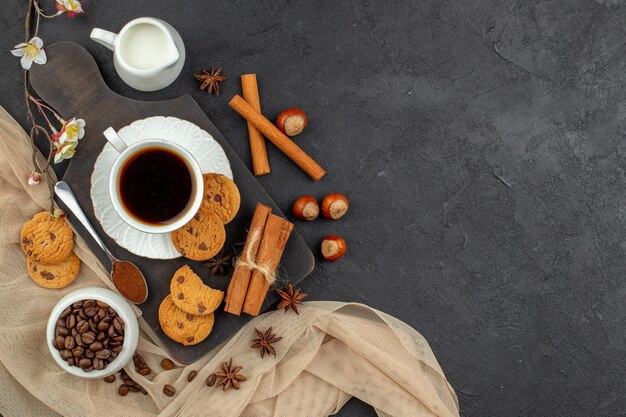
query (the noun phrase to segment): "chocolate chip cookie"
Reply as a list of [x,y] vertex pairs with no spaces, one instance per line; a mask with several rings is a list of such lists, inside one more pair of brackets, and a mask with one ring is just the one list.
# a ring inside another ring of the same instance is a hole
[[187,264],[175,272],[171,280],[170,289],[175,306],[188,313],[200,316],[205,316],[210,314],[218,308],[224,297],[224,292],[219,290],[214,289],[204,284],[199,276],[198,277]]
[[36,263],[49,265],[58,263],[66,259],[72,251],[73,245],[73,234],[71,229],[65,219],[59,218],[51,217],[48,211],[37,214],[30,220],[25,223],[21,230],[20,235],[21,247],[25,254],[33,259]]
[[224,224],[229,223],[236,215],[240,207],[240,194],[238,189],[234,182],[224,175],[213,173],[203,174],[204,182],[204,197],[202,206],[217,214]]
[[74,252],[70,252],[69,256],[65,260],[53,265],[49,265],[38,263],[31,255],[27,259],[27,267],[28,273],[35,283],[44,288],[55,289],[63,288],[71,284],[77,276],[80,269],[80,260]]
[[186,346],[195,345],[205,339],[211,332],[214,322],[214,315],[210,314],[206,316],[198,316],[184,312],[175,305],[172,299],[172,295],[168,295],[162,302],[159,308],[158,316],[161,327],[164,333],[173,340]]
[[198,261],[208,260],[215,256],[220,251],[224,244],[226,236],[224,226],[218,216],[208,209],[201,207],[192,220],[188,222],[185,226],[171,233],[172,242],[175,248],[186,258]]

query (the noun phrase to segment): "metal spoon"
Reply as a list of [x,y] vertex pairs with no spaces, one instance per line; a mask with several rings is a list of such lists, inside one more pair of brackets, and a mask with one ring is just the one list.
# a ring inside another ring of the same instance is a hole
[[[131,268],[132,272],[126,276],[133,276],[142,278],[139,286],[144,285],[146,296],[142,299],[128,300],[136,304],[141,304],[146,300],[148,292],[146,281],[144,276],[136,265],[129,261],[120,260],[112,255],[94,229],[85,215],[72,191],[67,183],[63,181],[58,181],[55,186],[55,193],[64,203],[90,234],[95,241],[105,253],[111,262],[111,277],[114,284],[118,287],[118,285],[113,278],[114,271],[125,263],[125,268]],[[127,295],[120,291],[122,295],[128,298]]]

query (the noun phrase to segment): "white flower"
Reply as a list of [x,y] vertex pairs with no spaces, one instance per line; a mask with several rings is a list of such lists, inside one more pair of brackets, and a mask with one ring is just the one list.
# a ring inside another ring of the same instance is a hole
[[76,143],[85,136],[85,132],[84,127],[86,122],[82,119],[77,119],[74,117],[65,123],[61,130],[58,142],[61,145],[68,143]]
[[84,12],[79,1],[75,0],[56,0],[57,3],[55,7],[59,11],[59,15],[60,14],[67,11],[68,16],[72,18],[75,14],[79,14]]
[[41,173],[37,171],[31,171],[28,176],[28,184],[32,186],[36,185],[40,183],[42,177],[42,173]]
[[77,142],[68,142],[58,146],[54,154],[54,162],[58,164],[64,160],[72,158],[76,152],[75,149],[77,145]]
[[48,61],[44,50],[43,49],[43,42],[41,38],[37,37],[33,37],[28,43],[22,43],[15,46],[11,52],[14,56],[21,57],[21,65],[25,70],[29,70],[33,62],[40,64],[44,64]]

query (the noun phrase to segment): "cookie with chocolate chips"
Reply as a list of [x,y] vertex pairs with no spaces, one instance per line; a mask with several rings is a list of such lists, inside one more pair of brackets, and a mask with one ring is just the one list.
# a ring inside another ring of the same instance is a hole
[[69,256],[64,260],[54,265],[47,265],[36,262],[32,256],[27,258],[27,265],[28,273],[35,283],[44,288],[55,289],[63,288],[71,284],[77,276],[80,269],[80,260],[74,252],[70,252]]
[[207,316],[217,309],[221,303],[224,297],[224,292],[210,287],[204,284],[199,276],[195,274],[189,266],[185,265],[176,271],[173,276],[170,283],[170,290],[174,304],[180,309],[188,313],[200,316]]
[[185,257],[192,260],[201,261],[210,259],[216,255],[220,251],[224,244],[226,237],[225,228],[219,217],[211,211],[205,208],[201,207],[192,219],[185,225],[181,228],[171,233],[172,242],[175,248]]
[[172,295],[167,295],[159,306],[158,316],[161,327],[164,333],[173,340],[186,346],[194,345],[201,342],[211,333],[214,322],[214,315],[198,316],[184,312],[175,305],[172,299]]
[[33,258],[33,261],[42,264],[53,265],[65,260],[69,256],[72,251],[73,245],[73,233],[67,222],[62,218],[51,217],[49,212],[45,211],[37,214],[23,225],[20,234],[20,238],[21,248],[27,256]]
[[221,221],[225,224],[229,223],[235,216],[239,210],[240,206],[240,193],[235,183],[227,177],[223,175],[214,173],[203,174],[204,184],[204,198],[202,203],[202,207],[206,208],[218,215]]

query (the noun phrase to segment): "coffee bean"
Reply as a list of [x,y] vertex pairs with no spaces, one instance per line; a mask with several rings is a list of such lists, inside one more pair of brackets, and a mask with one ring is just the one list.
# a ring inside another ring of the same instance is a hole
[[65,310],[64,309],[60,316],[60,319],[66,319],[66,317],[70,315],[72,311],[72,309],[69,305]]
[[129,391],[135,392],[139,392],[139,386],[131,386],[129,385],[128,387]]
[[140,392],[144,395],[148,395],[148,392],[141,386],[139,386],[139,388]]
[[75,339],[69,335],[65,337],[64,344],[65,349],[70,349],[74,348],[75,344]]
[[174,364],[172,360],[168,358],[164,358],[161,362],[161,367],[166,370],[171,370],[174,366]]
[[113,320],[113,324],[117,332],[121,332],[124,328],[124,321],[119,317],[117,317]]
[[174,396],[176,392],[175,388],[171,385],[170,384],[166,384],[163,388],[163,393],[168,396],[171,397],[173,397]]
[[210,374],[206,381],[206,385],[210,387],[211,387],[216,383],[217,379],[217,378],[216,374],[212,373],[214,374]]
[[110,375],[108,376],[103,378],[105,382],[109,383],[113,383],[116,379],[115,375]]
[[194,381],[193,380],[197,376],[197,372],[194,370],[192,370],[188,375],[187,380],[188,378],[188,382]]
[[58,335],[57,337],[56,335],[54,342],[54,346],[58,349],[64,349],[64,345],[65,337]]
[[95,352],[101,350],[102,348],[102,343],[98,341],[95,342],[89,345],[89,348],[90,350]]
[[96,357],[96,358],[93,359],[93,363],[94,369],[99,370],[103,370],[106,365],[104,361],[105,360],[100,359]]
[[105,359],[109,357],[111,353],[111,351],[107,349],[103,349],[101,350],[96,352],[95,354],[96,358],[101,359]]
[[85,344],[89,345],[95,341],[96,340],[96,336],[95,333],[91,332],[87,332],[83,334],[82,335],[82,342]]
[[82,334],[89,330],[89,324],[88,322],[84,320],[81,320],[77,323],[76,328],[77,332]]
[[105,303],[99,300],[97,300],[96,303],[96,305],[100,308],[106,309],[109,308],[108,304]]
[[118,394],[121,396],[125,396],[128,394],[129,390],[127,385],[123,384],[118,388]]
[[97,309],[94,307],[87,307],[89,308],[85,308],[84,313],[87,317],[94,317],[97,313]]
[[[118,317],[114,310],[105,303],[99,303],[94,300],[84,300],[67,307],[57,321],[53,345],[58,349],[61,356],[71,366],[78,366],[86,372],[93,370],[103,370],[114,360],[123,349],[124,335],[124,321]],[[146,376],[150,371],[145,362],[141,359],[144,364],[141,368]]]
[[137,371],[140,375],[145,376],[151,373],[151,369],[147,367],[142,367],[144,368],[141,368]]
[[83,358],[79,360],[78,364],[81,368],[85,369],[91,366],[92,366],[92,360],[88,358]]
[[132,386],[134,386],[132,387],[139,385],[136,382],[129,377],[125,380],[125,382],[129,387]]

